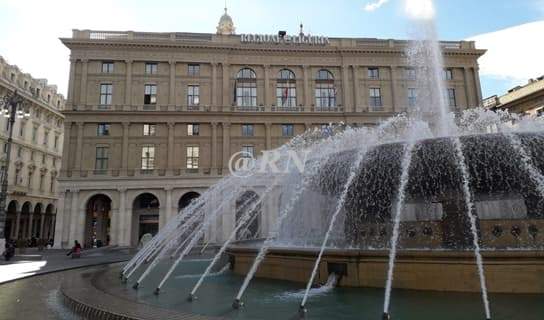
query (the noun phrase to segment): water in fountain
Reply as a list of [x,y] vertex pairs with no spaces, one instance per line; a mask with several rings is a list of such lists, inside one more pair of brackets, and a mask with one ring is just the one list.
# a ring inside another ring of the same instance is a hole
[[[242,230],[247,230],[250,238],[263,232],[264,241],[251,243],[258,252],[236,295],[234,305],[240,306],[242,297],[271,247],[302,248],[318,253],[305,289],[300,293],[303,308],[312,292],[310,288],[318,276],[321,259],[326,251],[333,248],[376,249],[389,249],[383,313],[389,315],[397,251],[410,248],[403,246],[402,224],[420,219],[437,220],[446,215],[443,203],[452,199],[459,202],[458,207],[464,218],[459,218],[466,229],[461,238],[449,243],[445,240],[439,249],[474,250],[486,319],[491,317],[478,226],[483,199],[495,197],[499,194],[522,194],[528,199],[544,199],[544,163],[538,145],[544,141],[542,121],[526,119],[500,112],[496,113],[477,108],[455,113],[450,110],[446,100],[441,46],[437,40],[432,0],[406,0],[408,11],[413,19],[414,32],[406,50],[407,61],[416,72],[417,103],[405,116],[394,117],[373,128],[352,128],[342,124],[309,131],[277,149],[279,171],[263,165],[262,159],[243,176],[234,175],[223,178],[166,225],[123,269],[123,275],[127,278],[142,271],[136,284],[157,279],[146,279],[151,273],[162,274],[156,292],[160,290],[179,266],[204,237],[206,248],[209,243],[220,242],[220,248],[210,261],[191,291],[193,297],[208,276],[220,276],[212,271],[232,243],[242,239]],[[261,209],[277,201],[277,212],[265,212],[273,227],[259,225],[257,231],[248,231],[254,221],[259,222],[263,214]],[[243,200],[233,213],[233,204],[239,194],[250,188],[255,191],[256,197]],[[289,161],[291,152],[306,156],[304,172]],[[540,200],[534,200],[532,212],[544,207]],[[215,235],[219,229],[229,230],[224,238]],[[493,158],[500,153],[501,159]]]

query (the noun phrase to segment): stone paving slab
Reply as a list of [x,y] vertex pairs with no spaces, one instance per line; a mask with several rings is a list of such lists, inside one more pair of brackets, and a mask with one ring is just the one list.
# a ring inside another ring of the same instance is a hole
[[72,274],[64,280],[61,286],[61,293],[67,306],[68,306],[74,311],[87,319],[94,320],[102,319],[123,320],[218,320],[223,318],[206,316],[177,311],[171,311],[128,299],[127,296],[122,296],[114,295],[98,288],[95,284],[109,269],[105,267],[97,271],[86,272],[79,274]]
[[51,249],[40,251],[34,248],[29,249],[22,255],[16,255],[13,260],[8,261],[0,260],[0,284],[32,276],[71,269],[111,263],[125,261],[129,260],[132,256],[133,250],[128,248],[116,247],[105,247],[97,249],[82,250],[81,258],[73,259],[65,255],[70,250],[62,249]]

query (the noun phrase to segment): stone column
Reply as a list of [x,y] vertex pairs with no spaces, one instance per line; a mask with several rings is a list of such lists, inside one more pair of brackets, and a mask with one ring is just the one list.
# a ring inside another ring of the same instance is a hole
[[169,173],[167,174],[171,175],[173,174],[174,166],[174,155],[175,150],[174,145],[174,137],[175,123],[173,122],[169,122],[167,123],[168,129],[168,137],[167,164],[167,169]]
[[40,224],[39,229],[40,227],[39,237],[42,239],[44,239],[44,234],[45,216],[45,212],[42,212],[40,218]]
[[357,112],[360,107],[360,98],[359,77],[359,73],[358,66],[354,65],[352,67],[353,87],[353,103],[352,107],[350,111],[353,112]]
[[271,136],[271,128],[272,124],[268,122],[265,123],[266,142],[266,150],[268,150],[272,149]]
[[210,101],[211,105],[211,110],[214,111],[218,110],[217,101],[217,93],[218,95],[217,88],[217,63],[213,62],[211,64],[212,69],[212,73],[211,78],[212,76],[211,89],[211,97]]
[[19,234],[20,224],[21,212],[19,211],[16,212],[15,226],[12,233],[12,239],[18,239]]
[[126,189],[122,188],[118,189],[119,195],[119,214],[121,223],[120,224],[119,245],[124,246],[130,246],[130,235],[131,225],[127,224],[128,216],[131,213],[126,211]]
[[363,79],[364,79],[362,87],[363,88],[362,92],[361,99],[360,111],[368,111],[369,109],[369,100],[368,102],[369,90],[367,85],[368,71],[368,67],[363,67]]
[[348,93],[349,88],[348,81],[349,83],[348,76],[348,66],[344,65],[343,65],[341,69],[342,77],[342,104],[345,111],[349,111],[351,109],[350,105],[349,96],[349,91]]
[[33,235],[33,212],[30,212],[28,221],[26,233],[26,237],[24,238],[31,238]]
[[308,81],[309,75],[309,68],[307,65],[303,65],[303,73],[304,101],[304,105],[308,111],[311,106],[311,99],[312,95],[310,91],[309,80]]
[[50,239],[54,237],[56,222],[56,214],[53,214],[50,220],[50,223],[48,235],[48,239]]
[[269,86],[270,86],[269,77],[269,68],[270,66],[265,64],[264,66],[263,64],[264,74],[264,88],[263,92],[264,96],[264,103],[265,109],[266,111],[270,111]]
[[81,175],[82,163],[83,142],[83,135],[84,123],[82,122],[77,122],[77,141],[76,150],[75,169],[78,170],[79,175]]
[[172,199],[172,187],[165,187],[166,195],[166,217],[165,221],[168,222],[173,217],[173,213],[172,206],[173,208]]
[[123,122],[122,124],[123,128],[122,147],[122,156],[121,171],[121,175],[127,175],[128,165],[128,158],[129,138],[129,134],[130,122]]
[[76,63],[76,59],[72,58],[70,58],[70,68],[69,81],[69,85],[67,98],[66,105],[71,106],[75,105],[74,100],[75,79]]
[[176,61],[172,60],[169,61],[170,67],[170,78],[169,97],[169,105],[172,111],[175,105],[175,84],[176,86],[175,79],[175,73]]
[[222,123],[223,131],[223,168],[227,169],[228,167],[228,163],[231,155],[230,154],[230,123],[224,122]]
[[83,239],[77,239],[78,231],[79,226],[78,226],[80,219],[78,219],[79,211],[78,205],[79,203],[79,189],[70,189],[71,197],[71,202],[70,211],[64,213],[71,217],[67,220],[68,224],[63,228],[68,228],[69,232],[68,246],[71,246],[74,240],[81,241]]
[[[70,140],[71,136],[71,132],[72,122],[68,121],[64,121],[64,133],[63,146],[63,150],[69,150]],[[61,170],[65,171],[65,172],[69,171],[68,165],[69,163],[70,154],[69,152],[65,152],[62,158],[61,166]]]
[[217,174],[217,166],[218,168],[217,161],[217,122],[212,122],[211,125],[212,130],[211,147],[211,170],[213,174]]
[[400,110],[398,103],[399,103],[399,100],[397,96],[397,79],[396,66],[392,65],[391,67],[390,65],[391,76],[391,86],[392,106],[392,110],[390,111],[394,112]]
[[[118,207],[116,208],[112,208],[111,211],[111,217],[110,238],[110,244],[113,245],[120,245],[120,243],[122,239],[122,217],[121,217],[119,208]],[[107,226],[102,226],[103,229]]]
[[471,107],[476,105],[473,98],[474,97],[473,84],[472,80],[469,74],[470,74],[470,70],[468,67],[464,67],[463,72],[464,80],[464,84],[466,99],[467,107]]
[[88,64],[88,60],[83,58],[82,63],[82,68],[80,94],[80,104],[82,105],[86,105],[87,103],[87,82]]
[[223,62],[222,65],[223,81],[222,100],[223,108],[220,109],[222,109],[231,105],[231,96],[230,83],[229,70],[229,66],[228,64]]
[[479,69],[477,66],[473,68],[473,71],[474,81],[476,88],[476,96],[477,102],[475,106],[482,106],[482,96],[480,80],[479,75]]
[[125,60],[126,66],[126,70],[125,91],[125,105],[129,107],[129,109],[132,104],[132,69],[133,61],[131,60]]
[[70,218],[68,209],[69,203],[68,190],[64,190],[60,193],[58,203],[59,207],[55,216],[55,220],[53,237],[54,239],[54,248],[60,249],[67,245],[69,238],[69,222]]

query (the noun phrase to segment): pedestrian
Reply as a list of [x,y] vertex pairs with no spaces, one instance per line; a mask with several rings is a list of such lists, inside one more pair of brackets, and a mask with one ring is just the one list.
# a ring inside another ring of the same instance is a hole
[[15,246],[13,242],[14,241],[8,240],[5,245],[5,250],[3,254],[4,257],[6,261],[8,261],[14,256],[15,252]]
[[72,248],[70,252],[68,252],[67,256],[72,256],[72,258],[80,258],[81,252],[81,246],[77,240],[74,241],[74,245]]

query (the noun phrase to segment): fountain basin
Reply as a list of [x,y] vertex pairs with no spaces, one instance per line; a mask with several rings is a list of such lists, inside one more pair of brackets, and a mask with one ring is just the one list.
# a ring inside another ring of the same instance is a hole
[[[533,248],[544,246],[541,226],[544,215],[544,192],[523,164],[525,159],[541,180],[544,172],[544,136],[541,132],[531,133],[518,133],[510,135],[499,133],[461,136],[460,139],[469,177],[469,184],[474,204],[472,211],[476,214],[480,230],[495,227],[494,238],[484,233],[484,242],[492,243],[494,248],[505,248],[514,247],[526,249],[526,244]],[[400,220],[407,225],[413,222],[416,234],[422,233],[424,228],[434,236],[426,239],[422,237],[420,242],[415,241],[410,248],[433,248],[466,249],[471,248],[473,243],[463,191],[463,180],[451,138],[434,138],[418,141],[415,145],[409,170],[404,205]],[[390,234],[387,225],[391,221],[400,182],[401,162],[405,144],[400,142],[375,146],[367,152],[356,178],[347,191],[347,196],[343,208],[345,212],[344,231],[348,246],[363,247],[371,244],[376,232]],[[347,180],[351,166],[357,155],[358,150],[348,150],[333,157],[324,165],[313,184],[313,188],[326,195],[336,195],[341,192]],[[517,140],[526,155],[526,160],[513,143],[513,139]],[[529,241],[519,239],[524,232],[533,238]],[[503,237],[511,233],[517,237]],[[531,227],[525,227],[529,220]]]
[[[480,287],[473,251],[427,250],[404,250],[397,253],[394,288],[459,292],[480,292]],[[489,293],[544,293],[544,252],[540,250],[507,250],[503,251],[483,251]],[[315,284],[326,282],[330,272],[345,271],[337,285],[344,287],[362,287],[381,288],[385,286],[389,251],[384,250],[327,249],[322,258]],[[287,248],[273,247],[269,252],[256,273],[257,278],[284,280],[305,283],[309,277],[319,249]],[[258,251],[257,247],[239,244],[229,247],[228,252],[234,274],[246,275]]]

